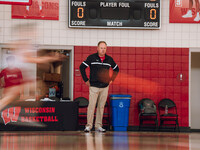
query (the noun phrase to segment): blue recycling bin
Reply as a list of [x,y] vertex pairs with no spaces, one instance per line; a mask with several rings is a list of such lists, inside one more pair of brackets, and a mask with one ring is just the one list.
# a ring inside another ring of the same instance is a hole
[[114,94],[109,96],[110,100],[111,111],[112,121],[113,130],[116,131],[127,131],[129,117],[129,113],[130,101],[132,96],[130,95],[114,95]]

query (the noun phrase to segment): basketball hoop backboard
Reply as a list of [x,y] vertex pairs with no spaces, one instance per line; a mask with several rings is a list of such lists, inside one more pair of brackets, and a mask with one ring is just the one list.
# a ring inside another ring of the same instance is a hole
[[32,4],[32,0],[0,0],[0,4],[5,4],[18,5],[31,5]]

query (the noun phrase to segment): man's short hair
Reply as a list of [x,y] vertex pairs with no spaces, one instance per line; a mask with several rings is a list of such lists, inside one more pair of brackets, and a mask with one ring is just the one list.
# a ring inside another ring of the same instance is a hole
[[107,43],[104,41],[99,41],[97,46],[98,46],[102,43],[104,43],[107,47]]

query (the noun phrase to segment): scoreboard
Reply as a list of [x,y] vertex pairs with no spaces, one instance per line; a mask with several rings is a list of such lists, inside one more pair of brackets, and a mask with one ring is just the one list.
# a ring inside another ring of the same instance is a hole
[[142,29],[160,29],[161,25],[160,17],[161,15],[161,0],[69,0],[69,27],[76,28],[119,28]]

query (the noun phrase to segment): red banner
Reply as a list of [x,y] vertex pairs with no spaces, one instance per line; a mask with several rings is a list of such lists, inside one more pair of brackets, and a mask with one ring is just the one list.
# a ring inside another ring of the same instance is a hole
[[12,18],[15,19],[35,19],[52,20],[58,20],[59,18],[59,0],[32,0],[32,5],[30,6],[25,6],[13,5],[12,8]]
[[169,22],[172,23],[198,23],[200,22],[199,11],[199,0],[198,3],[195,3],[195,0],[170,0],[170,13]]

